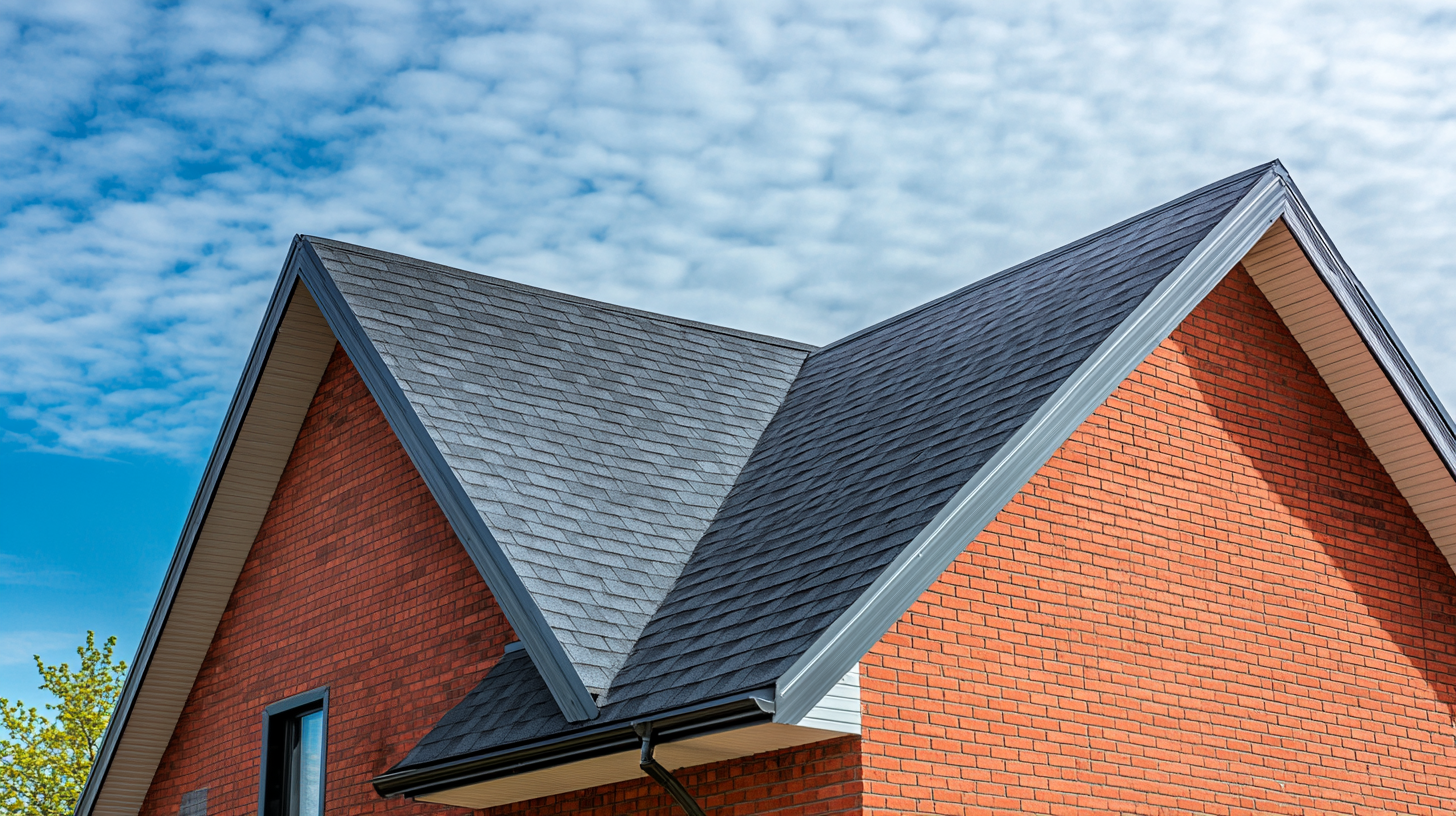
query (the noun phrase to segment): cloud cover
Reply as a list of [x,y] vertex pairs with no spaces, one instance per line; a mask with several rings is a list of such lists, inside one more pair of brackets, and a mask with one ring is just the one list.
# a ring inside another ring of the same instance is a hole
[[293,233],[337,237],[576,294],[821,343],[1252,164],[1280,157],[1447,402],[1456,399],[1456,262],[1447,248],[1456,200],[1456,15],[1435,4],[1301,3],[1053,4],[789,2],[355,3],[59,1],[0,5],[0,280],[0,403],[9,414],[11,444],[96,455],[143,451],[192,460],[204,456]]

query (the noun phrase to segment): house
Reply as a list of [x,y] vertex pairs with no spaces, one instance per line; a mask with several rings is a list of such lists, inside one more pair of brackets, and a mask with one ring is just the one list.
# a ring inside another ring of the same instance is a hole
[[1451,420],[1277,161],[1248,170],[820,348],[576,298],[334,241],[295,239],[78,811],[79,816],[394,814],[825,813],[1456,813],[1456,437]]

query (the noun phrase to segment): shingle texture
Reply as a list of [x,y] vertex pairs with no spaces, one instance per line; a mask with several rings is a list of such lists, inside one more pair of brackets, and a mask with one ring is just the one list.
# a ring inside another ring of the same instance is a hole
[[[1252,169],[816,351],[808,359],[673,587],[646,625],[605,698],[596,724],[643,716],[737,692],[770,687],[784,672],[1095,349],[1219,222],[1269,168]],[[450,716],[455,733],[472,733],[467,753],[569,729],[558,713],[541,705],[500,713],[507,692],[492,672]],[[452,757],[433,732],[399,769]]]
[[464,702],[454,707],[410,752],[399,767],[427,765],[438,760],[467,755],[509,743],[516,743],[551,735],[564,729],[565,720],[525,651],[519,649],[505,654]]
[[310,238],[318,256],[589,687],[605,690],[646,622],[671,587],[797,373],[809,346],[596,303],[351,245]]
[[652,706],[671,705],[773,683],[833,619],[843,612],[996,451],[1219,221],[1256,179],[1248,174],[1197,197],[971,286],[928,306],[813,353],[670,595],[637,642],[633,655],[611,690],[614,702],[653,698]]

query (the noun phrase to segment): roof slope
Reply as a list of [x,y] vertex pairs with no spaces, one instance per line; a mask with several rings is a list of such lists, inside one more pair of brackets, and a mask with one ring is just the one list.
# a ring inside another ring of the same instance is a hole
[[[779,677],[915,538],[918,533],[1271,168],[1263,164],[820,349],[809,358],[671,592],[647,625],[601,705],[597,726],[773,685]],[[543,705],[501,712],[503,681],[523,691],[519,671],[494,670],[398,767],[400,771],[566,730],[566,721]]]
[[588,687],[605,689],[647,621],[674,582],[795,376],[810,346],[584,300],[339,242],[308,238],[324,267],[535,601]]
[[1265,171],[1263,167],[978,284],[812,354],[679,581],[634,648],[634,655],[611,691],[614,702],[673,692],[660,706],[771,684],[824,626],[844,610],[1060,385],[1222,218]]

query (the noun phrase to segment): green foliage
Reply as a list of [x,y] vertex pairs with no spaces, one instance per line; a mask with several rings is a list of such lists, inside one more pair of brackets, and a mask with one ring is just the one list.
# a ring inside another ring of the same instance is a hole
[[50,692],[59,702],[45,705],[46,714],[0,697],[0,716],[4,730],[0,735],[0,811],[9,816],[71,816],[98,749],[105,728],[122,686],[127,664],[112,661],[116,637],[109,637],[101,649],[96,648],[94,633],[88,631],[85,645],[76,650],[82,661],[74,673],[67,663],[47,667],[38,656],[34,657],[43,681],[40,688]]

